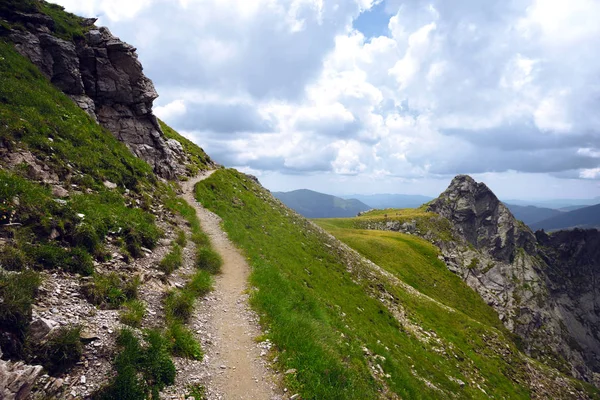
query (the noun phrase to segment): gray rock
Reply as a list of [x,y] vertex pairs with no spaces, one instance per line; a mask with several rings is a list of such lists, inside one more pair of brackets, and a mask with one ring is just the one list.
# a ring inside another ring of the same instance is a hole
[[104,181],[103,183],[106,188],[111,189],[115,189],[117,188],[117,184],[114,183],[109,181]]
[[42,318],[38,319],[33,321],[30,326],[29,331],[30,336],[35,342],[43,340],[46,337],[55,329],[60,325],[55,321]]
[[33,386],[43,369],[41,366],[33,366],[24,364],[20,362],[15,363],[7,361],[0,360],[0,399],[7,400],[22,400],[27,398]]
[[61,198],[67,197],[69,196],[69,192],[61,186],[58,186],[56,185],[52,187],[52,195],[56,197]]

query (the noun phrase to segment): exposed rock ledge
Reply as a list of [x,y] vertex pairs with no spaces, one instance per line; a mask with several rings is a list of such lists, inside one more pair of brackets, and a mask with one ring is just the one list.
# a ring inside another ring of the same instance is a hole
[[142,66],[137,57],[135,48],[112,35],[108,29],[103,27],[96,29],[93,25],[94,20],[82,20],[82,24],[86,23],[91,26],[91,30],[85,34],[85,38],[71,42],[56,37],[51,34],[53,20],[42,14],[30,14],[16,13],[9,18],[22,22],[28,31],[12,31],[9,36],[19,52],[28,58],[61,90],[68,95],[95,120],[105,127],[127,146],[135,155],[143,159],[153,167],[156,173],[165,178],[173,178],[182,172],[182,162],[185,158],[178,141],[167,141],[152,111],[152,103],[158,96],[151,80],[144,75]]

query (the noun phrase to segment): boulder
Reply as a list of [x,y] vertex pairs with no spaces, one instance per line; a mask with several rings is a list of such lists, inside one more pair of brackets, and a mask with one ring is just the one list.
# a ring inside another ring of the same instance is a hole
[[29,329],[29,335],[31,339],[35,342],[39,342],[45,338],[55,329],[60,325],[57,322],[49,319],[40,318],[31,322]]

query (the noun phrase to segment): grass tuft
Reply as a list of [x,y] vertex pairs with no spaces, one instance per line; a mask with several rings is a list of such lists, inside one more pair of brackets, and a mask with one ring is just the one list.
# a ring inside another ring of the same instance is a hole
[[190,291],[182,290],[172,290],[165,296],[165,312],[167,321],[179,321],[184,323],[188,321],[192,313],[194,304],[195,297]]
[[123,303],[123,308],[120,314],[120,321],[124,324],[128,325],[132,327],[139,328],[142,320],[146,314],[146,307],[144,302],[140,300],[136,299],[132,299]]
[[2,301],[0,308],[0,329],[3,333],[0,337],[0,347],[5,356],[10,357],[20,356],[22,354],[23,346],[32,313],[32,305],[42,280],[38,273],[30,270],[25,270],[18,273],[7,272],[0,270],[0,298]]
[[116,371],[116,377],[105,387],[91,397],[96,400],[110,400],[114,399],[127,400],[144,400],[148,398],[158,399],[160,391],[165,387],[174,384],[176,369],[169,355],[169,343],[159,331],[151,330],[145,332],[144,337],[146,343],[144,346],[131,330],[124,329],[120,331],[117,343],[120,351],[116,357],[114,363]]
[[28,260],[24,252],[20,248],[10,245],[8,245],[0,249],[0,267],[8,271],[20,271],[24,269],[28,264]]
[[196,266],[200,269],[210,272],[212,274],[216,274],[220,273],[223,262],[222,258],[216,251],[209,247],[203,247],[198,250],[196,258]]
[[171,343],[171,354],[178,357],[196,360],[202,360],[204,354],[200,344],[194,337],[193,333],[184,325],[176,321],[174,321],[169,324],[166,334]]
[[184,231],[180,229],[178,230],[177,230],[175,242],[177,244],[181,247],[183,248],[185,247],[187,243],[187,239],[185,231]]
[[177,269],[183,265],[183,256],[182,249],[179,244],[174,244],[172,249],[160,262],[158,266],[160,270],[164,272],[167,275],[169,275]]
[[209,293],[212,289],[213,282],[213,278],[209,272],[204,270],[198,270],[186,284],[183,289],[183,290],[192,294],[195,298],[201,297]]
[[64,373],[74,366],[80,359],[83,353],[83,349],[80,338],[81,328],[80,326],[59,327],[55,332],[53,332],[47,342],[36,348],[36,362],[40,362],[49,373],[54,376]]
[[92,280],[82,287],[83,293],[90,303],[106,308],[116,309],[126,301],[136,299],[138,288],[141,283],[139,276],[131,277],[121,275],[115,272],[105,274],[95,274]]

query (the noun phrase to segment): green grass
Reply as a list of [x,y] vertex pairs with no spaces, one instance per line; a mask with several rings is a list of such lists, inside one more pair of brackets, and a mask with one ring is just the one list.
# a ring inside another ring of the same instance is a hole
[[89,28],[82,27],[83,18],[70,13],[66,12],[62,6],[44,1],[39,3],[38,8],[39,11],[51,17],[55,23],[53,31],[54,35],[66,40],[84,39],[84,34]]
[[197,385],[192,385],[188,386],[185,398],[188,399],[191,397],[195,400],[205,400],[206,398],[206,388],[199,384],[195,384]]
[[[382,209],[372,210],[352,219],[345,219],[346,224],[351,223],[352,227],[359,229],[384,229],[386,224],[396,222],[400,224],[415,222],[417,231],[424,235],[429,234],[433,239],[445,241],[452,241],[453,237],[451,224],[448,220],[432,212],[427,212],[425,206],[412,209]],[[350,227],[348,224],[344,227]]]
[[[504,329],[499,329],[492,310],[476,297],[471,295],[474,305],[459,297],[467,293],[463,283],[445,274],[437,284],[449,297],[442,300],[464,310],[455,311],[390,280],[373,276],[369,268],[352,258],[352,270],[344,263],[341,251],[328,244],[328,239],[308,222],[282,207],[263,189],[243,175],[231,170],[220,170],[196,186],[196,195],[203,205],[220,216],[225,230],[233,241],[244,250],[252,267],[251,282],[255,288],[251,295],[251,304],[258,311],[267,336],[277,347],[280,370],[296,369],[298,373],[286,375],[286,386],[306,399],[380,398],[384,386],[402,398],[420,399],[433,398],[529,398],[527,371],[522,357]],[[386,267],[398,277],[404,268],[412,267],[413,285],[427,288],[428,284],[419,278],[420,268],[432,261],[427,273],[444,273],[431,246],[389,237],[384,240],[383,250],[397,246],[399,259],[409,250],[418,263],[412,266],[407,263]],[[372,367],[379,364],[386,375],[373,378]],[[450,378],[460,379],[467,384],[462,387]],[[394,317],[394,310],[405,317]],[[455,282],[458,286],[455,294],[452,286]]]
[[195,298],[194,294],[189,291],[176,289],[168,292],[164,300],[165,308],[166,321],[177,321],[183,323],[187,322],[192,314]]
[[166,332],[166,337],[170,340],[171,346],[171,354],[178,357],[196,360],[202,360],[204,354],[200,344],[194,337],[193,333],[184,325],[176,321],[172,321],[169,325]]
[[119,274],[115,272],[105,274],[96,273],[91,281],[82,287],[83,292],[88,301],[103,308],[115,309],[126,302],[137,298],[137,294],[138,288],[141,282],[138,276],[130,277],[132,276]]
[[209,293],[212,289],[213,282],[213,278],[208,271],[201,270],[196,272],[186,284],[184,287],[184,290],[192,293],[194,297],[198,298],[203,296]]
[[120,313],[120,321],[124,324],[128,325],[135,328],[140,328],[142,320],[146,314],[146,307],[144,302],[140,300],[136,299],[131,299],[123,303],[123,307]]
[[147,344],[142,344],[139,338],[130,330],[124,329],[119,334],[117,341],[119,352],[114,361],[116,376],[108,385],[94,394],[92,398],[96,400],[110,400],[114,399],[127,400],[144,400],[148,398],[158,399],[160,391],[165,387],[174,384],[176,369],[169,355],[169,341],[158,331],[150,330],[144,332],[144,340]]
[[422,293],[435,299],[446,305],[462,312],[466,315],[487,325],[503,330],[503,326],[496,312],[481,300],[480,296],[467,285],[456,275],[448,270],[444,262],[438,259],[439,250],[430,243],[416,236],[396,232],[354,229],[348,227],[354,225],[352,219],[343,219],[319,219],[314,222],[331,233],[337,238],[356,250],[364,256],[398,277]]
[[51,333],[50,338],[45,342],[39,345],[34,344],[33,351],[35,355],[32,361],[43,365],[50,375],[57,376],[66,372],[72,368],[80,360],[83,353],[83,347],[80,338],[81,326],[66,326],[58,328],[55,332]]
[[181,267],[183,263],[182,253],[182,249],[179,245],[175,243],[170,252],[166,254],[164,258],[159,262],[158,267],[163,272],[167,275],[169,275],[177,269]]
[[190,163],[186,166],[187,172],[190,176],[196,175],[199,171],[206,170],[209,164],[212,164],[210,157],[197,145],[175,131],[162,121],[159,120],[161,128],[167,138],[177,140],[182,146],[189,159]]
[[10,357],[22,356],[23,346],[31,318],[32,309],[32,305],[42,280],[38,273],[30,270],[26,270],[16,273],[6,272],[0,269],[0,297],[2,301],[0,308],[0,331],[5,332],[0,337],[0,346],[5,356]]
[[187,242],[187,237],[185,231],[184,231],[180,229],[178,230],[177,230],[175,242],[177,244],[181,247],[183,248],[186,246]]
[[202,247],[197,251],[196,260],[196,266],[200,269],[208,271],[212,274],[216,274],[220,273],[223,261],[220,255],[210,247]]

